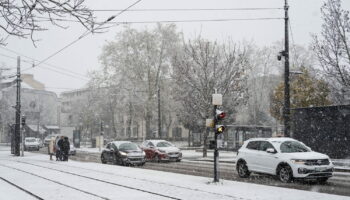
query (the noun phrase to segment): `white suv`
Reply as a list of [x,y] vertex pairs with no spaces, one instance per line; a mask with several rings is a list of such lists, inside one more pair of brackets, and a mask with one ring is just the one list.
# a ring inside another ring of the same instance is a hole
[[277,175],[282,182],[291,182],[293,178],[314,179],[318,180],[320,182],[326,182],[333,172],[333,165],[327,155],[315,152],[301,142],[290,138],[256,138],[245,141],[242,147],[238,151],[236,168],[239,176],[243,178],[248,177],[251,172],[271,174],[272,175]]

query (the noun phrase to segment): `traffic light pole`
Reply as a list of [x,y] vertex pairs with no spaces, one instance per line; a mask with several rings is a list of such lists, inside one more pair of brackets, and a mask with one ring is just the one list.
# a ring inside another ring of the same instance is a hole
[[17,85],[16,104],[16,115],[15,134],[15,152],[14,150],[15,156],[20,156],[20,127],[21,109],[21,96],[20,98],[21,92],[21,83],[20,64],[20,58],[18,55],[17,60],[17,77],[16,81]]
[[214,105],[214,109],[213,113],[214,117],[214,133],[215,137],[214,135],[215,140],[214,155],[214,182],[219,182],[219,175],[218,171],[219,165],[218,167],[219,163],[219,155],[217,142],[218,138],[218,134],[216,132],[216,127],[217,123],[216,116],[217,105]]
[[24,156],[24,152],[25,144],[24,145],[25,139],[25,129],[24,131],[26,117],[24,116],[22,116],[22,120],[21,125],[22,125],[21,130],[22,146],[22,149],[21,154],[22,158]]

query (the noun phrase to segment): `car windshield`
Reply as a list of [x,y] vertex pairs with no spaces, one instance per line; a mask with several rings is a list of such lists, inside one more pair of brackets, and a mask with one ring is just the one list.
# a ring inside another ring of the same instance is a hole
[[25,142],[35,142],[37,140],[33,139],[25,139]]
[[174,145],[168,142],[165,141],[163,142],[156,143],[158,144],[155,146],[160,147],[170,147]]
[[123,143],[119,145],[119,150],[122,151],[138,150],[139,150],[138,146],[136,144],[132,143]]
[[282,153],[287,153],[304,152],[309,152],[310,150],[303,144],[299,142],[295,141],[286,141],[281,144],[280,149]]

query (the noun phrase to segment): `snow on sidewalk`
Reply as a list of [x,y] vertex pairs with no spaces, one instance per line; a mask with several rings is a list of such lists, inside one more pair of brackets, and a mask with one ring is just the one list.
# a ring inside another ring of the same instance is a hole
[[[130,199],[141,198],[145,200],[150,199],[166,199],[166,196],[179,199],[202,200],[210,199],[265,200],[308,200],[312,199],[325,200],[350,200],[350,197],[340,196],[314,192],[291,189],[268,186],[224,180],[219,183],[213,183],[211,178],[177,174],[137,168],[109,165],[105,165],[97,163],[85,163],[73,161],[63,162],[49,161],[47,155],[26,153],[25,157],[17,157],[9,156],[9,152],[5,151],[0,151],[0,165],[12,166],[10,167],[0,167],[0,176],[9,179],[25,188],[46,199],[98,199],[97,197],[93,198],[85,193],[59,185],[53,183],[38,177],[34,178],[24,173],[11,169],[11,167],[42,176],[49,179],[54,179],[58,182],[111,199]],[[0,196],[1,199],[28,199],[23,197],[24,193],[11,187],[0,181],[0,192],[6,196]],[[143,191],[148,191],[157,194],[162,194],[164,197],[152,195]],[[86,178],[86,177],[103,180],[106,184]],[[119,188],[117,185],[125,186]],[[106,183],[113,183],[114,185]]]

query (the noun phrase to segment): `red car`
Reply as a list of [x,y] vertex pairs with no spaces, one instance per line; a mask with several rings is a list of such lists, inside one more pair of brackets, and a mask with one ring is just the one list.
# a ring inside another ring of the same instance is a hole
[[143,142],[141,147],[146,154],[146,159],[148,160],[152,160],[157,162],[164,161],[177,161],[177,162],[181,161],[182,157],[182,155],[181,150],[171,143],[167,141],[163,140],[147,140]]

